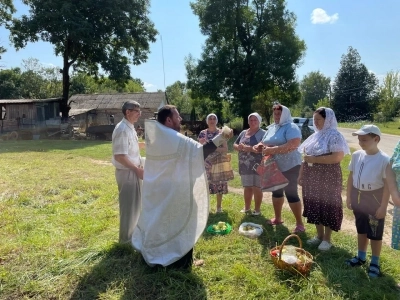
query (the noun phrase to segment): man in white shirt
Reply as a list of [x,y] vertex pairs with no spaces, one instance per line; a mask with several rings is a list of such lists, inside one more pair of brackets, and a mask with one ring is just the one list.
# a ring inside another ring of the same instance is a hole
[[120,223],[119,238],[119,243],[129,243],[134,229],[135,228],[140,214],[141,200],[141,179],[143,179],[143,169],[141,166],[140,147],[136,131],[134,125],[141,116],[140,104],[135,101],[128,101],[123,104],[122,109],[124,117],[116,126],[112,135],[112,152],[113,150],[112,162],[116,169],[115,174],[119,192]]

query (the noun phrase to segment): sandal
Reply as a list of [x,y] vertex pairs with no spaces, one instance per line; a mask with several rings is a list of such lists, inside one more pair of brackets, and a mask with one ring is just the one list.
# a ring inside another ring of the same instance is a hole
[[240,213],[246,213],[244,214],[251,213],[251,209],[246,210],[244,207],[241,211],[240,209]]
[[270,225],[274,226],[275,225],[279,225],[284,223],[284,221],[280,220],[282,221],[277,221],[277,220],[276,218],[272,218],[272,219],[266,221],[267,224]]
[[362,260],[356,256],[351,259],[346,260],[345,263],[349,266],[353,267],[360,266],[364,265],[366,262],[366,260]]
[[372,263],[371,262],[369,268],[368,273],[369,277],[374,278],[379,277],[381,274],[380,270],[380,266]]
[[252,210],[252,214],[253,216],[257,216],[261,215],[261,213],[259,210],[258,212],[254,210],[253,212]]
[[302,225],[296,225],[295,229],[291,232],[294,233],[302,233],[306,231],[305,227]]

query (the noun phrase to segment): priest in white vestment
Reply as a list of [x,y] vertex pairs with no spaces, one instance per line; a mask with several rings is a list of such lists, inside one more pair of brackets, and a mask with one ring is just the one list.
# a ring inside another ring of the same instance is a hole
[[[142,211],[136,228],[132,237],[132,244],[134,248],[141,252],[146,263],[151,266],[159,265],[166,266],[173,264],[177,266],[186,268],[191,266],[193,247],[203,232],[206,226],[209,212],[209,200],[208,183],[204,166],[204,158],[218,147],[225,139],[222,134],[216,137],[212,142],[204,146],[197,142],[179,133],[181,117],[174,106],[168,105],[159,110],[158,121],[152,120],[145,120],[146,152],[146,162],[144,170],[142,193]],[[231,131],[227,137],[233,136]]]

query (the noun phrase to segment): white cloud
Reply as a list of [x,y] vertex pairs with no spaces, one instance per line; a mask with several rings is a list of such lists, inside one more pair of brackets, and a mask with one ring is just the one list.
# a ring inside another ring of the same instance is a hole
[[151,83],[145,82],[144,83],[143,85],[146,90],[146,91],[150,92],[155,91],[157,91],[156,87],[157,86]]
[[378,79],[380,84],[383,83],[384,80],[386,76],[386,74],[378,74],[372,70],[367,70],[370,72],[368,73],[373,73],[377,78]]
[[321,24],[330,23],[332,24],[336,22],[339,18],[339,17],[338,13],[332,14],[334,15],[329,16],[326,11],[320,8],[317,8],[313,10],[311,14],[311,22],[314,24]]

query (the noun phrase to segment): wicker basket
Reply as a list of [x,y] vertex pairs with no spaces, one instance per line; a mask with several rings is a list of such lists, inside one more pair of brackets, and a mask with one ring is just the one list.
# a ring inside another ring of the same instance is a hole
[[[308,274],[310,270],[313,263],[313,256],[308,252],[302,249],[302,242],[300,238],[295,234],[291,234],[285,238],[281,245],[275,247],[270,250],[270,255],[273,262],[276,267],[283,270],[287,270],[291,272],[296,274],[300,274],[304,276]],[[299,260],[294,264],[289,264],[280,259],[282,255],[273,255],[272,253],[278,250],[281,254],[283,248],[288,240],[293,237],[296,237],[299,243],[299,247],[295,247],[296,253],[300,253],[302,255],[307,257],[307,259],[304,263]]]

